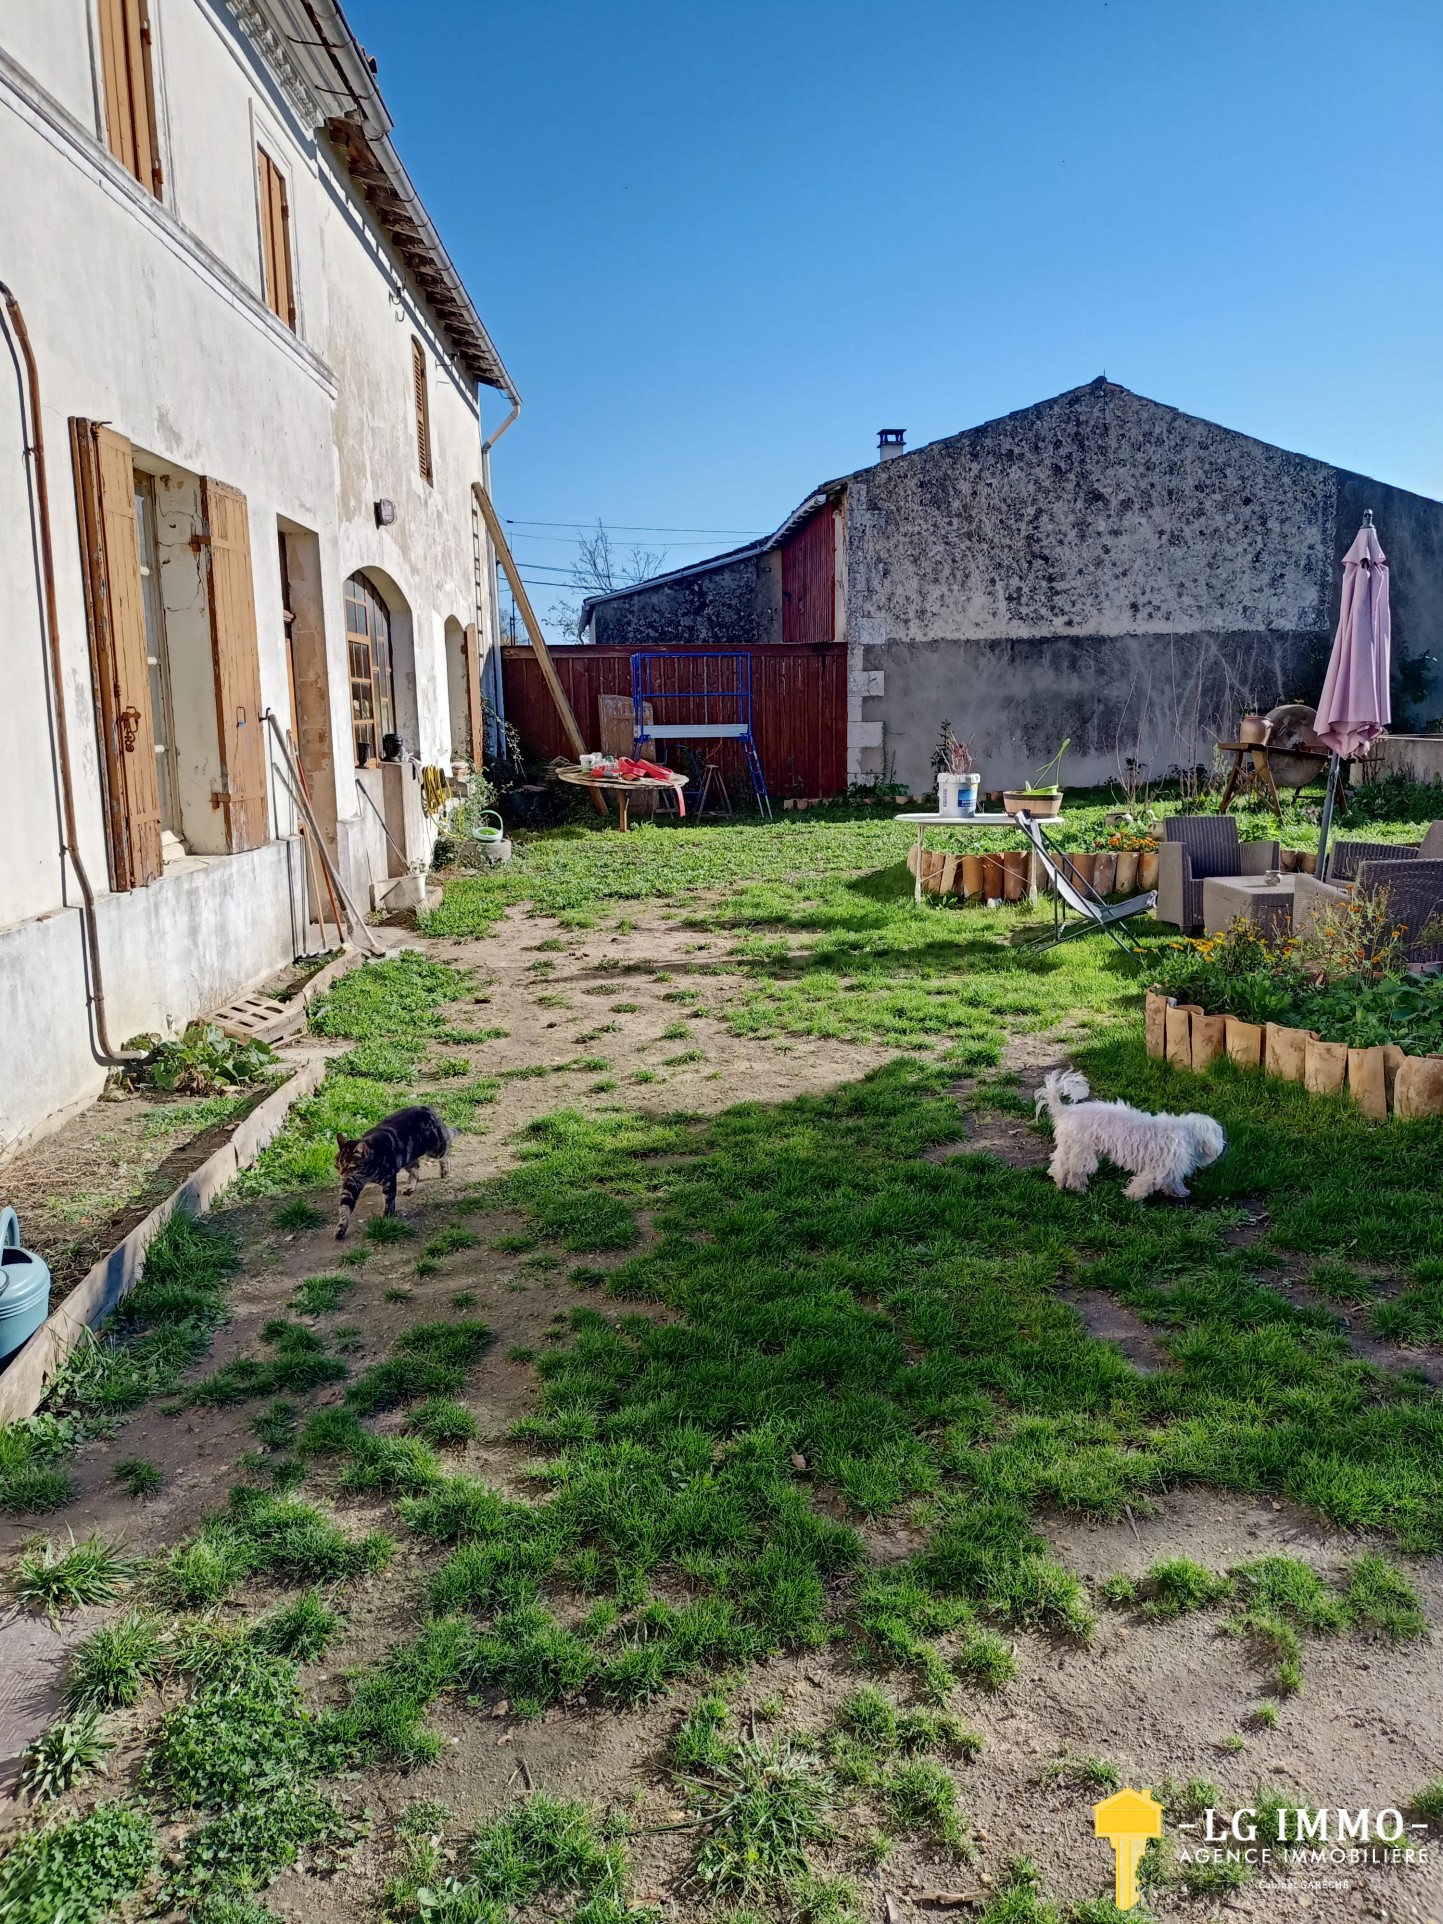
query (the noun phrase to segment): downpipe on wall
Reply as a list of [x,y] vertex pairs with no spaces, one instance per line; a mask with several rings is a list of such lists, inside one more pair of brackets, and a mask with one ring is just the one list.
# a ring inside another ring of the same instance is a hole
[[[28,389],[28,443],[24,450],[40,548],[41,590],[47,646],[46,678],[53,719],[52,750],[62,802],[61,867],[68,856],[82,896],[81,914],[88,959],[88,997],[93,1016],[92,1053],[101,1065],[114,1066],[145,1060],[145,1051],[114,1050],[108,1033],[94,894],[79,849],[64,690],[38,371],[23,313],[11,289],[0,281],[0,297],[7,314],[12,343],[25,367],[24,387]],[[21,417],[23,432],[27,414],[26,395],[22,388]]]

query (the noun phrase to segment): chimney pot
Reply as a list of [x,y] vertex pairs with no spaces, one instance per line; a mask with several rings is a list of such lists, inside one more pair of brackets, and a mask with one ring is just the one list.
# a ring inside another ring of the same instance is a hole
[[901,455],[905,452],[905,429],[883,429],[878,433],[878,462],[883,462]]

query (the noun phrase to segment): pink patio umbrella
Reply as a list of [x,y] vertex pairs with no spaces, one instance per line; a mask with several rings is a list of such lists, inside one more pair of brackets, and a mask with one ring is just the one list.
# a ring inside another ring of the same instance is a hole
[[1369,511],[1345,558],[1340,617],[1314,725],[1316,733],[1332,751],[1322,815],[1316,872],[1322,877],[1341,760],[1366,755],[1391,718],[1389,687],[1391,648],[1388,566]]

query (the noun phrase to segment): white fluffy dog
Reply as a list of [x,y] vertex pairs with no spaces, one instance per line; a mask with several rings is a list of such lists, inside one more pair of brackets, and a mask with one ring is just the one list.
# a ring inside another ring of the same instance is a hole
[[1138,1201],[1155,1192],[1178,1198],[1187,1198],[1186,1177],[1218,1160],[1227,1146],[1224,1131],[1216,1120],[1204,1114],[1150,1114],[1121,1101],[1092,1100],[1086,1078],[1076,1071],[1049,1072],[1036,1098],[1036,1112],[1046,1108],[1052,1118],[1055,1146],[1048,1173],[1059,1188],[1083,1193],[1102,1156],[1133,1175],[1123,1193]]

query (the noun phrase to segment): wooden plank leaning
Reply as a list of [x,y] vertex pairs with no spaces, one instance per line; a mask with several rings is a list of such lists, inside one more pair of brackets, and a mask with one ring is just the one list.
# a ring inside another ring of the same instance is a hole
[[263,712],[284,757],[283,779],[314,840],[316,850],[327,876],[346,911],[351,939],[365,952],[377,956],[387,952],[361,916],[332,863],[302,780],[299,765],[288,737],[281,729],[273,709],[268,708]]
[[[535,657],[569,740],[578,759],[587,752],[585,740],[547,645],[494,506],[486,489],[478,482],[472,481],[473,492],[531,640]],[[606,801],[598,790],[591,789],[592,800],[597,812],[604,816],[608,813]]]

